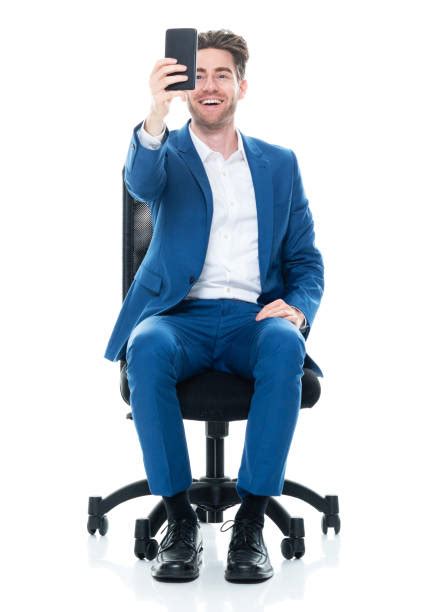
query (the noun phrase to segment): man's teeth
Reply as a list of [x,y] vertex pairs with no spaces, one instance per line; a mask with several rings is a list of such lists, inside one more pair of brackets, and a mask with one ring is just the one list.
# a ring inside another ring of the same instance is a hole
[[203,104],[220,104],[221,102],[221,100],[217,99],[207,99],[200,102]]

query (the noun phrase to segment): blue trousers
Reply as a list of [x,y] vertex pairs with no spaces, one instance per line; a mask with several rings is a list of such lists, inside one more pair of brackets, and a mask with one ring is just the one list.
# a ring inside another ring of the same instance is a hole
[[149,489],[153,495],[171,496],[190,487],[193,482],[183,420],[176,390],[178,382],[209,369],[232,373],[254,380],[254,390],[246,427],[244,449],[235,489],[242,500],[249,492],[256,495],[281,496],[283,487],[286,461],[299,413],[301,400],[301,382],[305,352],[305,340],[296,325],[286,319],[275,316],[256,321],[255,317],[262,308],[259,304],[233,299],[188,299],[161,314],[147,317],[133,329],[128,341],[126,355],[130,401],[133,419],[140,442]]

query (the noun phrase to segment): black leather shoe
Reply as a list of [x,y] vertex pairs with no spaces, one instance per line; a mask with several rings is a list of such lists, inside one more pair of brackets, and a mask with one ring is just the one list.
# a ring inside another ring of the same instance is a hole
[[177,520],[169,520],[167,525],[168,531],[159,546],[155,562],[151,567],[152,576],[156,579],[166,581],[186,581],[196,579],[199,575],[199,566],[202,562],[202,537],[200,533],[200,524],[198,520],[184,518]]
[[[264,526],[256,519],[245,518],[232,520],[233,528],[227,559],[227,565],[225,573],[225,579],[232,582],[259,582],[267,579],[273,576],[273,570],[263,538],[262,530]],[[226,529],[220,531],[227,531],[231,526]],[[228,521],[221,526],[223,527]]]

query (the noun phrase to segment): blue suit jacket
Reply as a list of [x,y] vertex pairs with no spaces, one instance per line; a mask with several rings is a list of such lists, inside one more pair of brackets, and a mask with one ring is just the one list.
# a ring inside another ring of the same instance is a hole
[[[169,309],[184,299],[200,275],[204,264],[213,212],[213,199],[208,177],[189,133],[190,118],[181,129],[171,131],[167,128],[159,150],[151,150],[142,146],[137,135],[141,123],[135,127],[125,166],[125,182],[131,195],[149,205],[152,214],[153,232],[149,248],[135,275],[124,301],[107,346],[104,356],[113,362],[125,358],[127,341],[134,326],[147,317]],[[252,176],[256,199],[258,226],[258,244],[261,292],[256,302],[265,305],[279,298],[298,308],[305,314],[308,326],[302,333],[307,338],[320,302],[324,287],[324,270],[322,256],[316,247],[313,220],[304,191],[296,157],[292,150],[246,136],[240,132]],[[321,368],[306,354],[305,365],[322,377]]]

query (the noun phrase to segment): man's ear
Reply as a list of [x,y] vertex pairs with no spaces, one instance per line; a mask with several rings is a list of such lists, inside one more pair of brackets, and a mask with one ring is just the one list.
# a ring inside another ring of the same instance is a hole
[[240,89],[238,98],[239,100],[244,98],[248,87],[248,81],[244,79],[244,80],[241,81],[239,85],[239,89]]

